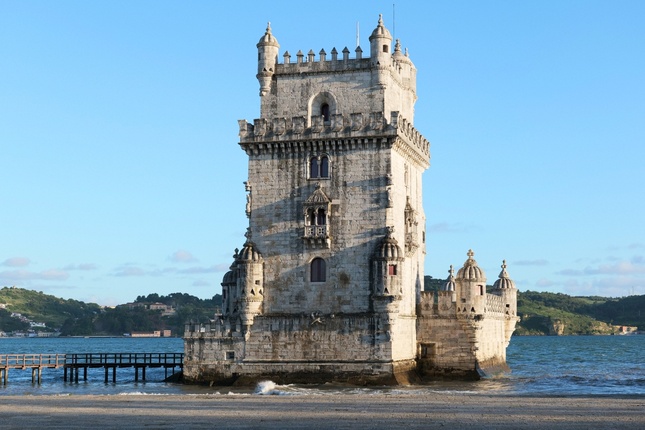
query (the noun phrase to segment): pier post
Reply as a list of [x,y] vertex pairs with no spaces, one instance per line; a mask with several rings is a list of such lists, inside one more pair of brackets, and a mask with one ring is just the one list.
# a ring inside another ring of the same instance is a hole
[[84,369],[83,376],[83,380],[86,381],[87,381],[87,368],[88,370],[87,366],[82,369]]
[[139,368],[136,365],[135,367],[135,382],[138,382],[139,371],[138,373]]
[[68,368],[66,367],[64,367],[64,382],[67,382],[67,374]]
[[0,372],[2,372],[1,374],[3,381],[3,385],[6,385],[8,380],[8,374],[9,368],[7,367],[3,369]]
[[109,370],[108,366],[105,366],[105,377],[104,381],[107,385],[108,381],[108,368]]
[[116,383],[116,366],[113,367],[112,382],[115,383]]

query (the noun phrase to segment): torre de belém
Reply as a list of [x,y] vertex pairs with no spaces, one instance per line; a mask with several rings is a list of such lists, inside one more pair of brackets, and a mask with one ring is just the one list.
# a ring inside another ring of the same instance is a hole
[[239,144],[248,156],[247,206],[248,228],[242,250],[236,249],[233,262],[222,283],[222,313],[208,324],[187,325],[185,335],[184,379],[189,382],[220,384],[245,384],[268,378],[276,382],[345,382],[355,384],[403,384],[431,379],[438,376],[474,377],[506,368],[506,350],[517,321],[515,284],[508,276],[505,263],[491,291],[486,292],[486,277],[469,250],[467,260],[455,276],[453,270],[441,291],[423,291],[426,236],[422,194],[422,174],[429,166],[429,142],[413,127],[416,96],[416,68],[380,20],[369,38],[370,54],[365,59],[359,46],[351,59],[349,50],[313,53],[284,53],[279,63],[279,45],[269,25],[257,45],[261,108],[260,117],[251,123],[239,120]]

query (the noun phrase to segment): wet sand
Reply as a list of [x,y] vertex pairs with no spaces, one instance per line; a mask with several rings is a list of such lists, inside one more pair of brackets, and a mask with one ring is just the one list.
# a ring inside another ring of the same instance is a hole
[[572,429],[628,429],[645,428],[645,397],[572,397],[496,396],[434,393],[428,394],[384,395],[289,396],[161,395],[112,395],[4,396],[0,397],[0,428],[22,429],[115,428],[187,429],[202,428],[240,429],[259,428],[300,429],[392,429],[396,428],[545,429],[561,428]]

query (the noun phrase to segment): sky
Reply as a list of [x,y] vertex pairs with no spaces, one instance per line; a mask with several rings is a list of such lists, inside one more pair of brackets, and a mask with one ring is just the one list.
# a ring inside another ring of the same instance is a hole
[[645,193],[643,187],[645,152],[645,2],[639,0],[431,1],[330,0],[316,4],[299,1],[139,1],[0,0],[0,286],[14,286],[108,306],[132,301],[141,295],[181,292],[207,299],[221,292],[221,280],[231,263],[234,250],[244,244],[247,155],[239,147],[237,120],[259,118],[256,45],[269,21],[282,53],[348,47],[353,55],[357,37],[366,55],[369,51],[368,38],[382,13],[385,25],[408,51],[418,73],[414,125],[431,143],[431,164],[423,179],[427,237],[425,274],[444,279],[451,264],[460,268],[472,248],[491,285],[498,276],[503,259],[518,289],[613,297],[645,294]]

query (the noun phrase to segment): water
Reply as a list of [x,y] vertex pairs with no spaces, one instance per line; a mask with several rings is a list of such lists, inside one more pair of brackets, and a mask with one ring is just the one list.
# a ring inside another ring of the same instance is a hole
[[[145,381],[134,382],[134,368],[117,369],[117,381],[104,383],[104,369],[88,369],[88,381],[63,382],[63,369],[43,369],[41,385],[31,384],[31,370],[10,369],[8,385],[0,387],[0,395],[69,395],[82,394],[117,395],[144,394],[275,395],[299,395],[372,394],[404,394],[422,391],[439,392],[458,392],[491,395],[584,395],[645,396],[645,336],[596,336],[540,337],[513,337],[507,352],[507,361],[513,372],[507,375],[472,382],[458,381],[438,381],[424,386],[367,388],[341,386],[334,384],[319,386],[293,385],[277,385],[270,381],[263,382],[252,388],[189,386],[163,382],[165,374],[163,369],[147,369]],[[7,353],[183,352],[183,340],[178,338],[34,338],[26,339],[0,338],[0,354]]]

